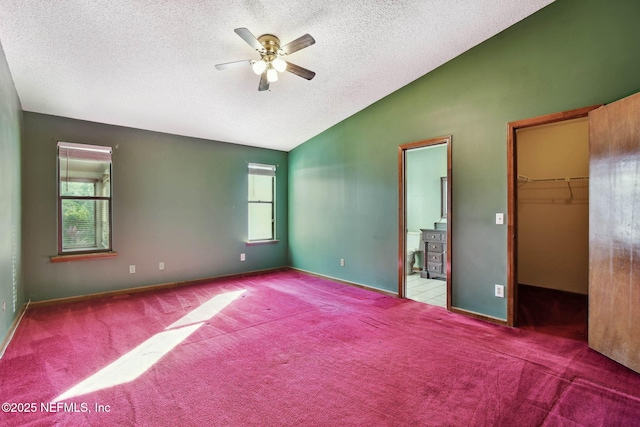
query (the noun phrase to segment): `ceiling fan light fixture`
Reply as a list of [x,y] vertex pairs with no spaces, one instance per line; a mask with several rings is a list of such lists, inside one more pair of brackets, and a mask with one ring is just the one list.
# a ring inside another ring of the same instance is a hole
[[267,79],[269,83],[270,83],[274,82],[278,80],[278,75],[277,70],[272,67],[270,67],[267,71]]
[[284,72],[286,70],[286,66],[287,66],[286,62],[280,58],[276,57],[272,62],[273,67],[276,71],[280,72]]
[[267,67],[267,63],[263,60],[258,60],[260,61],[255,61],[252,65],[253,72],[257,75],[261,75],[266,69]]
[[286,71],[310,81],[317,73],[284,60],[283,58],[309,46],[315,44],[315,39],[309,34],[305,34],[281,47],[280,40],[275,35],[269,34],[264,34],[256,38],[247,28],[237,28],[233,31],[239,36],[260,55],[260,60],[248,60],[225,63],[215,65],[215,69],[222,70],[243,65],[250,64],[254,73],[260,76],[258,91],[268,91],[270,83],[277,81],[279,77],[278,73]]

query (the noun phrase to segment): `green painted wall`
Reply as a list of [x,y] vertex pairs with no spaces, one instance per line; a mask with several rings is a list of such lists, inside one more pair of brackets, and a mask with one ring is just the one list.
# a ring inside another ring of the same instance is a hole
[[[640,35],[640,2],[636,0],[558,0],[537,13],[310,140],[290,152],[290,249],[292,265],[298,268],[392,291],[397,291],[398,194],[397,148],[400,144],[452,134],[452,200],[453,206],[452,229],[452,306],[499,318],[506,319],[506,300],[493,297],[494,284],[506,283],[506,226],[494,225],[495,212],[506,212],[506,123],[512,121],[617,100],[640,90],[640,57],[637,46]],[[339,258],[346,258],[346,267],[340,267]]]
[[[20,172],[20,145],[22,118],[22,112],[21,107],[2,47],[0,45],[0,343],[6,337],[10,327],[18,315],[25,302],[25,295],[21,273],[22,258],[21,253],[21,212],[20,195],[21,191]],[[1,308],[4,302],[5,309]]]
[[[283,152],[152,132],[25,112],[22,148],[23,160],[23,216],[24,280],[29,297],[35,301],[237,273],[288,266],[288,210],[287,153]],[[56,177],[56,144],[58,140],[113,147],[113,248],[118,254],[118,258],[53,264],[49,257],[57,254]],[[277,225],[279,243],[247,247],[247,201],[248,193],[247,166],[249,162],[277,164]],[[129,265],[136,265],[136,274],[129,274]],[[157,264],[165,261],[165,271],[160,271]],[[246,253],[246,262],[240,262],[240,253]]]

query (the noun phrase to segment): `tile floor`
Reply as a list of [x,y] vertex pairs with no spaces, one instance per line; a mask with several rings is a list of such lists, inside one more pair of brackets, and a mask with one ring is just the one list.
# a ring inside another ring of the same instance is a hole
[[437,279],[427,279],[421,278],[419,272],[413,272],[415,273],[406,276],[406,297],[413,300],[429,304],[446,308],[446,281]]

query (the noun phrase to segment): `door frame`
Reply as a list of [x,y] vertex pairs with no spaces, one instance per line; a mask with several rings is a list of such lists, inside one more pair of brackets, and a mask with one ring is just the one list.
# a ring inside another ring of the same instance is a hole
[[507,210],[507,326],[517,326],[517,309],[518,305],[517,292],[517,175],[517,130],[537,126],[565,121],[580,118],[587,117],[589,112],[602,106],[604,104],[599,104],[562,112],[554,113],[507,123],[507,191],[508,195]]
[[452,205],[452,139],[451,135],[447,135],[426,140],[403,144],[398,147],[398,178],[399,186],[398,193],[399,197],[398,246],[398,296],[405,299],[406,287],[405,279],[406,247],[406,154],[408,150],[430,146],[446,144],[447,150],[447,213],[446,217],[447,221],[447,246],[446,259],[447,263],[446,270],[447,276],[446,280],[447,296],[447,310],[451,310],[451,287],[452,235],[451,231]]

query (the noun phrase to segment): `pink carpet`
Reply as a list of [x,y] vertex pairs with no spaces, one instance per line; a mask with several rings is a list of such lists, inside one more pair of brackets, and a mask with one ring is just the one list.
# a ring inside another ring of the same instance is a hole
[[[493,325],[409,300],[402,300],[292,271],[221,281],[205,285],[33,309],[28,311],[0,363],[0,402],[10,402],[8,409],[20,412],[0,412],[0,425],[275,426],[640,426],[640,376],[590,349],[582,339]],[[119,370],[102,375],[108,379],[153,358],[159,359],[133,379],[69,398],[60,398],[116,364]],[[198,307],[206,307],[213,298],[241,290],[245,291],[209,318],[197,318]],[[177,346],[163,354],[142,344],[152,339],[166,341],[160,333],[181,333],[191,327]],[[135,357],[120,365],[116,362],[136,349]]]

